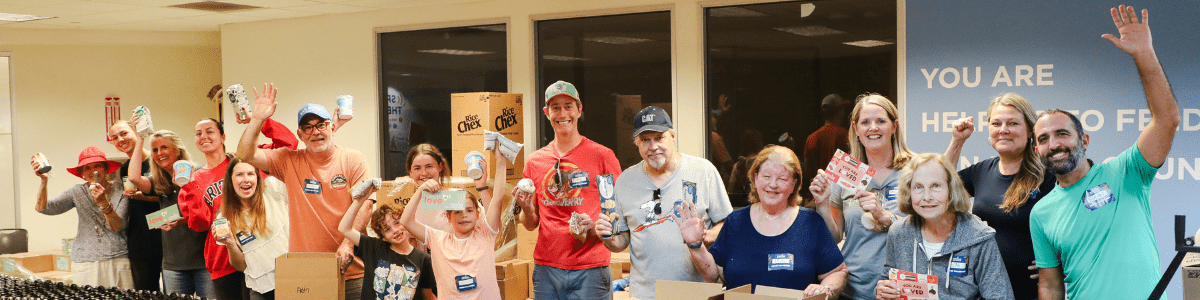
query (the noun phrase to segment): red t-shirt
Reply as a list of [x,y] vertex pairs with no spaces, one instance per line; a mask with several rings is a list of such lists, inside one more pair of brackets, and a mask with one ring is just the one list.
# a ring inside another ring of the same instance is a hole
[[[538,243],[534,253],[535,263],[567,270],[579,270],[606,266],[610,264],[611,253],[598,238],[591,237],[585,242],[580,242],[570,234],[568,222],[573,212],[585,213],[594,220],[600,213],[600,204],[595,175],[613,174],[614,182],[621,172],[620,165],[612,150],[584,137],[580,144],[560,158],[553,142],[535,152],[527,158],[524,169],[523,177],[532,179],[536,188],[535,193],[539,211]],[[558,185],[553,184],[556,173],[554,167],[557,162],[564,181]]]
[[[338,229],[339,222],[352,203],[350,192],[352,186],[365,178],[367,171],[364,155],[355,150],[335,145],[327,153],[315,154],[305,150],[295,150],[281,148],[265,151],[270,167],[270,173],[285,183],[287,188],[290,224],[289,250],[293,252],[335,252],[345,238]],[[356,257],[355,261],[347,271],[345,279],[354,279],[363,277],[363,263]]]
[[816,176],[817,170],[825,168],[838,149],[849,152],[848,137],[848,130],[837,125],[826,124],[807,137],[806,144],[804,150],[804,157],[811,165],[803,170],[806,182],[811,178]]
[[[213,280],[237,271],[230,265],[226,246],[217,244],[212,234],[207,234],[223,201],[223,179],[230,160],[227,158],[218,165],[210,169],[194,169],[193,180],[181,188],[178,195],[178,203],[181,213],[189,228],[197,232],[204,232],[206,236],[204,250],[205,264]],[[170,244],[163,246],[169,248]]]

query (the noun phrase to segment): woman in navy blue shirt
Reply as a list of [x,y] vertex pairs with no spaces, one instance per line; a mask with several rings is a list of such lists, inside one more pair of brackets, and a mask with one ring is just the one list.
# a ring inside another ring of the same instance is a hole
[[812,203],[803,203],[798,194],[801,175],[800,161],[794,153],[786,147],[769,146],[761,150],[747,174],[754,191],[749,196],[750,206],[737,210],[730,214],[711,248],[705,249],[702,244],[705,229],[690,202],[684,200],[677,209],[681,216],[675,220],[680,227],[683,239],[688,245],[695,266],[708,282],[722,282],[730,288],[751,284],[803,290],[806,297],[819,294],[838,295],[845,281],[847,273],[843,258],[821,216],[811,209]]

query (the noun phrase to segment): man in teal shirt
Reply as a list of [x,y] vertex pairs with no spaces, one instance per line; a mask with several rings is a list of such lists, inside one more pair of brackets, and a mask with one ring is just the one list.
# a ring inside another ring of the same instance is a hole
[[1080,121],[1072,114],[1058,110],[1048,110],[1040,116],[1034,127],[1037,149],[1048,169],[1057,173],[1058,186],[1034,206],[1031,216],[1031,232],[1039,275],[1039,299],[1135,299],[1146,298],[1156,285],[1159,274],[1159,258],[1153,231],[1149,197],[1150,187],[1158,168],[1162,166],[1171,147],[1176,127],[1180,122],[1176,100],[1152,46],[1150,31],[1146,23],[1147,11],[1142,9],[1142,21],[1138,20],[1133,8],[1122,6],[1111,10],[1113,20],[1120,33],[1120,38],[1107,34],[1101,36],[1132,56],[1143,84],[1152,119],[1134,145],[1107,163],[1095,164],[1085,156],[1090,137],[1083,133]]

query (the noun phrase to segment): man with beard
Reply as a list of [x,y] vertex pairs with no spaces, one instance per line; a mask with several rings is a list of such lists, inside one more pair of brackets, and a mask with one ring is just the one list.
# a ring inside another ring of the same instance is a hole
[[[273,115],[277,105],[275,98],[277,90],[274,86],[265,84],[263,97],[256,96],[255,105],[250,122],[239,142],[237,157],[278,178],[287,185],[289,216],[291,226],[289,252],[335,252],[346,278],[345,291],[347,300],[360,298],[363,273],[363,263],[353,256],[353,244],[338,231],[339,221],[352,202],[350,186],[364,179],[368,171],[364,156],[358,151],[333,144],[333,121],[328,111],[322,105],[310,103],[301,108],[297,115],[299,128],[297,135],[307,148],[299,150],[281,148],[259,151],[255,144],[264,122]],[[362,233],[370,214],[370,206],[363,206],[354,222],[354,228]]]
[[[1101,36],[1132,56],[1141,79],[1152,118],[1134,145],[1107,163],[1095,164],[1084,155],[1090,142],[1077,117],[1062,110],[1048,110],[1040,116],[1034,127],[1037,150],[1049,170],[1056,173],[1058,186],[1036,204],[1031,214],[1030,228],[1039,275],[1039,298],[1044,299],[1124,299],[1146,298],[1155,286],[1159,275],[1159,257],[1154,238],[1149,198],[1150,186],[1158,169],[1164,162],[1170,150],[1176,127],[1180,122],[1176,100],[1152,46],[1150,31],[1146,23],[1148,12],[1143,9],[1140,22],[1132,7],[1121,6],[1111,10],[1112,18],[1120,33],[1120,39],[1108,34]],[[1070,286],[1064,289],[1064,282],[1071,282]]]
[[[588,139],[579,133],[578,122],[582,112],[582,106],[577,89],[570,83],[559,81],[546,88],[543,110],[555,134],[554,139],[546,146],[534,152],[527,157],[522,177],[532,179],[535,187],[534,195],[523,194],[518,200],[523,212],[521,220],[527,230],[538,229],[538,245],[534,252],[535,267],[533,275],[533,291],[536,299],[612,299],[610,267],[611,254],[603,245],[592,229],[594,221],[601,211],[596,175],[611,175],[615,181],[622,170],[612,150]],[[576,213],[584,217],[576,219]]]
[[679,226],[666,222],[676,209],[675,202],[690,201],[708,229],[707,236],[710,243],[716,236],[732,208],[721,177],[715,166],[705,159],[677,152],[674,128],[668,114],[662,108],[650,106],[638,112],[633,121],[635,129],[633,137],[643,161],[624,170],[623,175],[616,182],[615,195],[618,219],[612,220],[602,213],[596,222],[595,236],[613,236],[602,241],[610,251],[619,252],[630,246],[632,266],[630,284],[632,296],[639,299],[655,299],[655,280],[667,280],[705,282],[704,277],[699,273],[690,256],[679,254],[688,252],[688,247],[703,247],[702,243],[688,245],[683,241]]

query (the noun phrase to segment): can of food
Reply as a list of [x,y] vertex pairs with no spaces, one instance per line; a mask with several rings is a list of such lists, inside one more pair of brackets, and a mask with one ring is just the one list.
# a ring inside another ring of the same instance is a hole
[[136,120],[133,125],[138,134],[142,136],[148,136],[154,132],[154,130],[149,109],[144,106],[137,106],[132,113],[135,118],[131,118]]
[[212,224],[213,235],[214,239],[220,240],[231,235],[231,230],[228,224],[228,220],[223,217],[214,220]]
[[252,109],[243,87],[241,84],[235,84],[227,88],[227,96],[235,111],[238,120],[244,121],[249,119],[249,114],[252,113]]
[[38,166],[36,170],[36,174],[44,174],[48,172],[52,169],[51,165],[45,157],[44,154],[39,152],[35,154],[33,158],[37,162]]
[[173,165],[174,175],[173,180],[176,185],[181,186],[185,185],[189,183],[191,179],[194,167],[189,161],[183,160],[177,160]]
[[338,113],[338,117],[341,119],[353,119],[353,104],[354,100],[352,95],[341,95],[337,97]]
[[[608,216],[610,222],[614,222],[619,218],[619,214],[616,211],[616,202],[614,198],[614,182],[612,174],[605,174],[601,175],[596,175],[598,193],[600,197],[601,210],[601,214]],[[602,237],[604,239],[609,239],[614,235],[610,234]]]
[[484,176],[483,168],[483,161],[484,159],[483,154],[478,151],[471,151],[466,155],[464,159],[467,166],[467,175],[472,179],[478,180]]

